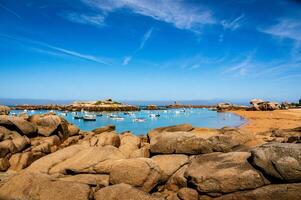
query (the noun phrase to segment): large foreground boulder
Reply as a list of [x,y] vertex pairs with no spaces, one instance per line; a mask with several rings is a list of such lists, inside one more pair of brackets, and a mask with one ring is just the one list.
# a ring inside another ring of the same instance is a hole
[[110,173],[110,183],[113,184],[125,183],[136,187],[146,192],[150,192],[158,182],[159,182],[161,173],[160,169],[156,163],[152,160],[148,158],[136,158],[134,159],[126,159],[120,160],[115,162],[112,167]]
[[118,148],[120,145],[120,139],[117,133],[113,132],[104,132],[100,134],[94,135],[89,141],[90,146],[104,146],[109,145],[114,146]]
[[251,151],[252,155],[252,164],[258,168],[271,178],[271,180],[276,179],[285,182],[301,182],[301,144],[281,143],[268,143],[256,148]]
[[65,181],[76,182],[86,184],[92,186],[105,187],[109,185],[109,175],[103,174],[76,174],[78,175],[74,175],[66,176],[59,179]]
[[193,128],[188,125],[179,125],[179,127],[175,126],[156,129],[153,130],[148,133],[148,136],[150,140],[150,149],[152,153],[157,154],[171,154],[175,153],[180,154],[202,154],[214,152],[228,152],[252,139],[250,136],[251,134],[240,130],[231,128],[219,129]]
[[127,184],[120,183],[122,184],[119,184],[103,188],[97,191],[94,195],[94,199],[97,200],[143,200],[159,200],[159,198],[153,197],[150,195],[138,189]]
[[134,152],[138,150],[140,148],[141,144],[141,139],[133,134],[129,132],[127,132],[120,135],[120,145],[119,150],[127,157],[125,158],[130,158],[132,154],[133,157],[134,156]]
[[182,200],[198,200],[198,192],[195,190],[191,188],[184,187],[182,188],[178,191],[177,196]]
[[[252,190],[241,191],[225,195],[222,196],[218,198],[214,198],[214,200],[251,200],[249,199],[256,200],[262,200],[260,199],[269,200],[294,200],[301,199],[301,183],[296,183],[292,184],[288,184],[270,185],[262,187]],[[209,200],[209,198],[205,197],[199,199],[204,199]]]
[[100,134],[104,132],[108,132],[115,131],[116,128],[115,125],[109,125],[105,126],[102,127],[98,128],[97,128],[91,131],[97,134]]
[[45,114],[41,115],[34,115],[29,118],[29,121],[37,126],[38,130],[38,134],[45,136],[51,136],[55,131],[58,136],[59,134],[61,138],[65,138],[69,136],[68,133],[68,124],[65,120],[58,116],[53,114]]
[[0,105],[0,115],[8,115],[10,111],[10,108],[7,106]]
[[162,171],[161,180],[163,181],[167,181],[170,176],[172,175],[183,166],[188,163],[188,156],[179,154],[177,155],[158,155],[151,158],[160,168]]
[[29,146],[30,144],[30,140],[25,136],[20,136],[13,139],[8,139],[1,142],[0,143],[0,158],[5,158],[3,157],[9,156],[12,154],[17,153],[23,150]]
[[52,199],[67,200],[88,200],[90,193],[90,189],[88,185],[75,182],[63,181],[57,180],[47,175],[36,173],[24,172],[11,178],[0,188],[0,199],[11,200],[27,200],[31,199],[48,200]]
[[21,136],[18,132],[10,130],[2,126],[0,126],[0,141],[7,140],[7,139],[11,139]]
[[247,160],[250,156],[250,153],[246,152],[231,152],[229,153],[214,153],[203,155],[196,156],[192,161],[185,173],[185,177],[188,179],[189,183],[195,186],[199,192],[203,193],[214,194],[218,194],[229,193],[241,190],[256,189],[254,188],[260,187],[268,183],[261,174],[254,169],[248,162]]
[[205,139],[196,135],[192,132],[191,126],[185,125],[181,125],[178,127],[174,126],[172,127],[168,127],[151,130],[148,134],[150,141],[150,148],[152,153],[158,154],[171,154],[175,153],[184,154],[193,154],[208,153],[213,152],[210,143]]
[[165,187],[167,190],[174,191],[178,191],[180,188],[187,187],[187,180],[185,176],[185,172],[189,166],[186,164],[174,173],[168,180],[165,185]]
[[301,127],[295,127],[297,128],[289,129],[280,129],[272,130],[272,132],[271,137],[273,137],[275,141],[279,142],[290,143],[301,143]]
[[70,174],[91,173],[107,173],[110,171],[113,161],[125,158],[121,152],[116,148],[112,146],[98,147],[88,147],[81,145],[73,145],[63,149],[39,159],[30,165],[30,166],[27,170],[34,172],[39,172],[48,174],[53,175],[66,175]]
[[37,127],[33,124],[27,121],[22,118],[18,117],[7,116],[5,115],[1,115],[0,118],[0,126],[3,126],[10,130],[16,131],[24,135],[30,136],[36,133],[37,129]]

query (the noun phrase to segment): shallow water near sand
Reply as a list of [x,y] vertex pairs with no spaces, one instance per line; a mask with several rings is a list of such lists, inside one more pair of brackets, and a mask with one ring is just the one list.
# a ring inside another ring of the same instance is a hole
[[[102,112],[103,116],[97,116],[95,121],[85,121],[82,119],[74,119],[74,113],[69,112],[63,117],[71,123],[75,124],[82,130],[89,131],[99,127],[111,124],[117,125],[116,126],[117,133],[118,132],[130,131],[137,135],[143,134],[147,134],[147,132],[154,128],[174,125],[186,123],[190,124],[196,127],[219,128],[226,126],[230,126],[235,127],[239,126],[246,122],[245,119],[237,115],[230,113],[221,113],[207,109],[192,108],[194,109],[174,109],[154,111],[150,111],[144,110],[135,112],[131,112],[133,115],[127,115],[123,112],[113,112],[103,113]],[[46,110],[39,110],[37,111],[28,111],[28,115],[39,114],[50,112]],[[112,114],[119,117],[124,118],[120,122],[115,119],[109,118]],[[134,122],[134,118],[142,118],[146,121],[142,122]],[[18,114],[24,111],[17,110],[10,112]],[[151,114],[159,114],[159,117],[150,117]],[[63,113],[60,111],[53,111],[60,116]]]

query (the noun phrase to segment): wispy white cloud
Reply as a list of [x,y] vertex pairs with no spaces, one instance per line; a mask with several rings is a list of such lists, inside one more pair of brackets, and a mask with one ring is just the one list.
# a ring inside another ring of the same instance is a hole
[[144,48],[145,44],[149,39],[151,36],[153,31],[153,27],[149,29],[144,35],[140,44],[140,46],[138,50],[142,50]]
[[126,56],[125,58],[124,56],[123,65],[128,65],[131,60],[132,60],[132,56]]
[[47,47],[51,49],[65,54],[71,56],[79,58],[86,60],[91,61],[102,64],[104,64],[108,65],[108,63],[94,56],[90,55],[83,54],[75,51],[69,50],[62,48],[56,47],[51,45],[45,44],[45,47]]
[[1,4],[0,3],[0,7],[7,11],[9,13],[13,15],[21,20],[22,20],[21,16],[11,9],[10,9],[7,7]]
[[228,29],[233,31],[239,28],[242,24],[245,18],[245,15],[243,14],[239,16],[233,20],[232,21],[224,20],[221,21],[221,25],[222,25],[224,29]]
[[236,76],[238,75],[241,76],[245,76],[248,71],[248,70],[251,66],[251,64],[253,57],[253,53],[250,53],[245,59],[228,68],[223,72],[226,73],[232,74]]
[[101,64],[109,65],[109,63],[103,59],[90,55],[80,53],[75,51],[62,48],[45,43],[40,41],[24,38],[11,36],[9,35],[0,34],[0,37],[5,38],[23,43],[30,46],[33,49],[38,49],[39,52],[47,52],[48,54],[52,52],[53,54],[54,55],[59,54],[66,55],[78,58],[89,61],[95,62]]
[[132,55],[124,57],[123,64],[124,65],[128,65],[132,59],[135,54],[136,54],[143,49],[146,43],[150,38],[152,34],[154,28],[152,27],[147,31],[146,31],[142,38],[139,46]]
[[196,5],[190,5],[187,1],[177,0],[117,0],[81,0],[85,3],[91,6],[91,7],[100,9],[103,12],[112,12],[118,9],[122,9],[123,8],[128,9],[137,14],[150,17],[156,20],[161,21],[172,24],[179,29],[183,29],[190,30],[195,32],[199,32],[202,26],[206,24],[212,24],[216,23],[216,21],[212,14],[210,10],[199,3]]
[[189,69],[193,70],[196,69],[200,68],[202,66],[199,64],[196,64],[192,65]]
[[232,20],[222,20],[220,23],[222,26],[224,30],[222,32],[219,36],[219,42],[223,42],[224,38],[224,34],[225,30],[235,31],[236,30],[241,27],[243,23],[245,20],[245,16],[246,15],[242,14],[236,18]]
[[222,55],[224,56],[212,57],[205,56],[202,54],[197,54],[195,55],[186,57],[176,58],[174,60],[170,60],[166,62],[160,64],[160,67],[165,68],[172,68],[177,67],[184,70],[196,70],[202,68],[202,69],[206,69],[210,68],[214,65],[218,65],[224,62],[228,56],[228,54]]
[[287,38],[299,41],[301,41],[301,22],[300,20],[292,19],[280,19],[277,24],[265,28],[261,28],[258,30],[264,33],[269,34],[271,34],[270,35],[282,38]]
[[99,27],[101,27],[105,25],[105,17],[104,15],[96,14],[98,15],[85,14],[81,14],[74,12],[64,12],[59,15],[66,19],[70,21],[75,23],[91,25]]
[[272,59],[263,61],[258,59],[255,55],[255,51],[251,51],[247,56],[242,59],[234,59],[231,65],[223,70],[222,75],[229,75],[235,77],[241,77],[256,78],[254,79],[261,78],[265,78],[269,77],[272,80],[282,79],[282,77],[293,77],[301,68],[301,59],[293,57],[289,59],[285,59],[277,58]]

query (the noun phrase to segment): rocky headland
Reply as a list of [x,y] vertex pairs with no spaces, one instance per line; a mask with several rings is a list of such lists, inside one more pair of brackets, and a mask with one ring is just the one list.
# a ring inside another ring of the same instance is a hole
[[19,110],[50,110],[71,111],[81,111],[81,110],[97,112],[108,111],[139,111],[140,109],[139,107],[131,105],[119,103],[120,102],[116,102],[111,99],[107,99],[107,100],[98,101],[82,102],[75,102],[69,105],[56,105],[58,104],[52,105],[54,104],[48,105],[18,105],[14,107],[14,109]]
[[272,131],[269,137],[260,137],[251,130],[244,128],[233,128],[227,127],[220,129],[197,128],[187,124],[153,129],[145,136],[137,136],[130,132],[117,133],[112,125],[98,128],[92,131],[82,131],[59,116],[52,114],[45,114],[28,117],[13,117],[5,115],[0,115],[0,199],[11,200],[45,199],[74,200],[116,200],[152,200],[159,199],[176,200],[245,199],[270,199],[276,200],[301,198],[301,146],[300,142],[301,132],[300,126],[287,129],[280,129]]

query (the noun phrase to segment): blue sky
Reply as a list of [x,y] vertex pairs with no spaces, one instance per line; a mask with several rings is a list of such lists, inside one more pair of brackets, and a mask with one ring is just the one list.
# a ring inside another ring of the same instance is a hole
[[0,98],[68,99],[90,99],[113,98],[119,100],[171,100],[222,99],[235,100],[255,98],[262,98],[270,100],[298,100],[301,96],[301,1],[276,0],[135,0],[0,0]]

